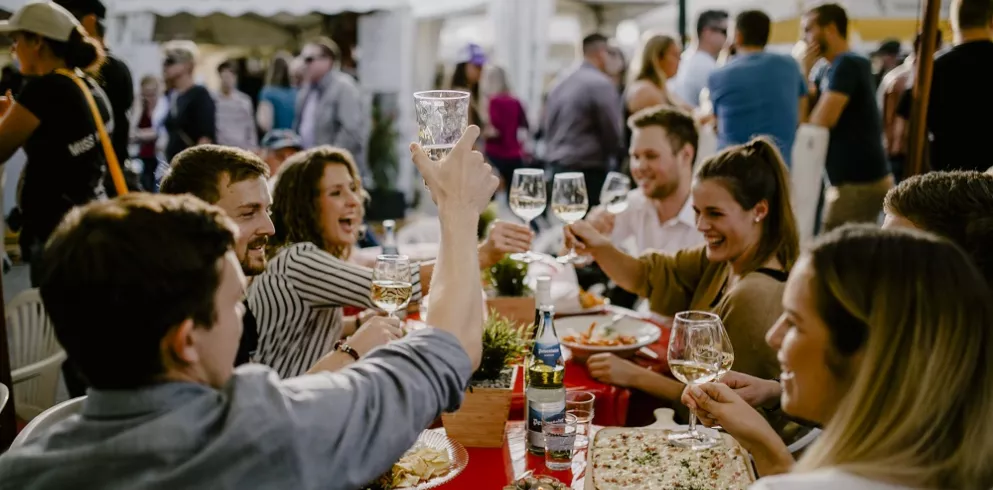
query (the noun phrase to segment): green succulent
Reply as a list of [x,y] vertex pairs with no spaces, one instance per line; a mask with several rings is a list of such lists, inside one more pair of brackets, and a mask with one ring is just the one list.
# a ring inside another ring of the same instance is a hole
[[490,286],[500,297],[522,297],[529,296],[531,291],[525,282],[528,271],[528,264],[514,260],[507,256],[489,268],[487,272],[487,279]]
[[473,381],[498,380],[505,369],[522,360],[529,350],[529,332],[534,325],[518,325],[492,310],[483,328],[482,345],[482,356],[480,365],[472,377]]

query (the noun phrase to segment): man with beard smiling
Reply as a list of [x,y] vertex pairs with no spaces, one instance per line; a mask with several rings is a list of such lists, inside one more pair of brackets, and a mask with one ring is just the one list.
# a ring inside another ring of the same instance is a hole
[[698,141],[698,134],[692,117],[684,112],[663,106],[657,106],[642,110],[630,117],[628,123],[633,132],[630,150],[631,173],[638,187],[628,195],[628,208],[615,216],[601,206],[594,208],[587,219],[602,234],[611,236],[613,242],[623,247],[629,244],[635,249],[627,251],[637,255],[649,249],[672,253],[704,243],[704,238],[696,228],[690,193]]

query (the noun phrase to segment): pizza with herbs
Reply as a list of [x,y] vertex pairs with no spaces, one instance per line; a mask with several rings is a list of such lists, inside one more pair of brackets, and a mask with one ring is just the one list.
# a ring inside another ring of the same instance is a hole
[[597,435],[591,450],[592,477],[594,490],[638,489],[643,490],[745,490],[754,479],[743,450],[736,444],[726,442],[706,450],[691,450],[668,444],[667,437],[669,431],[654,429],[633,429],[618,431],[604,431]]

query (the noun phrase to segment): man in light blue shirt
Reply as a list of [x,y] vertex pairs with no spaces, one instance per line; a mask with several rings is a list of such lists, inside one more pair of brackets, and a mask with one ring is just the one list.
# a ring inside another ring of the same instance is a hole
[[714,71],[709,77],[708,85],[717,120],[718,148],[724,148],[728,146],[746,143],[756,136],[762,135],[771,137],[777,144],[785,160],[789,165],[797,127],[806,118],[807,106],[807,84],[796,61],[789,56],[766,52],[765,47],[769,39],[771,21],[767,15],[759,10],[743,11],[736,19],[735,46],[738,54],[727,65]]
[[[472,372],[480,363],[483,310],[475,233],[480,212],[489,202],[499,182],[481,156],[470,150],[480,131],[472,125],[446,159],[434,162],[418,147],[411,148],[416,164],[438,204],[442,239],[434,274],[430,326],[367,353],[354,337],[334,348],[361,360],[333,373],[327,355],[304,376],[282,380],[268,367],[248,364],[232,370],[241,330],[246,282],[234,250],[237,225],[220,209],[190,196],[135,194],[74,209],[49,240],[40,292],[59,340],[91,386],[81,410],[0,456],[0,490],[86,489],[235,489],[354,490],[376,479],[410,448],[423,430],[443,412],[458,409]],[[399,335],[396,320],[381,319],[383,335]]]

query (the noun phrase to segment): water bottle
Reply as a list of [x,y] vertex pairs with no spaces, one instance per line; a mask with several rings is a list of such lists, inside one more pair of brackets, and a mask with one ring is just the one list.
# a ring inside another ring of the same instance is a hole
[[[537,306],[539,319],[535,335],[535,341],[527,365],[525,396],[526,394],[527,446],[529,452],[539,455],[544,454],[545,444],[542,428],[543,421],[555,421],[564,419],[566,411],[566,391],[564,385],[565,367],[560,343],[554,325],[554,307],[550,303],[550,294],[545,298],[536,298],[536,302],[542,302]],[[539,289],[542,284],[539,278]]]
[[395,229],[396,224],[394,220],[386,220],[383,222],[384,232],[384,238],[382,246],[382,255],[399,255],[399,251],[396,240]]

